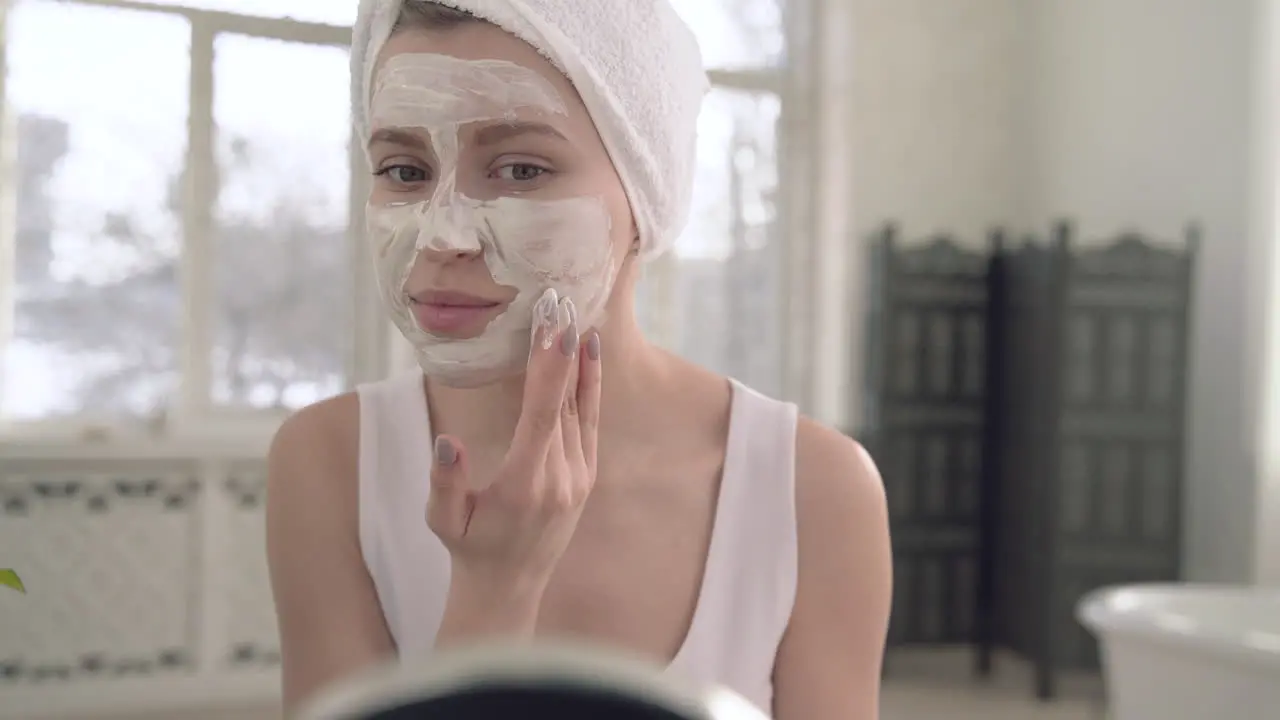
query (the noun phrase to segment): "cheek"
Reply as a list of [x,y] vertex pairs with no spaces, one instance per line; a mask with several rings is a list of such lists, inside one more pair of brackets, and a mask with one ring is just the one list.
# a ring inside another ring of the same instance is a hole
[[423,183],[408,189],[400,189],[390,186],[390,181],[385,178],[373,177],[368,194],[367,204],[374,207],[385,207],[394,205],[411,204],[432,201],[436,187],[436,183]]
[[380,187],[376,177],[374,185],[369,191],[368,204],[375,207],[387,206],[400,201],[404,200],[403,193],[396,193],[384,188]]
[[611,191],[606,195],[605,200],[611,219],[611,227],[610,238],[614,257],[620,266],[636,245],[637,241],[637,231],[631,207],[619,180],[614,176],[610,185]]
[[427,253],[421,251],[413,260],[405,279],[405,287],[410,291],[417,291],[423,288],[428,287],[433,279]]
[[615,244],[612,217],[601,200],[589,196],[545,202],[505,199],[492,203],[493,211],[488,219],[496,248],[519,274],[526,276],[540,286],[562,287],[598,282],[612,272]]

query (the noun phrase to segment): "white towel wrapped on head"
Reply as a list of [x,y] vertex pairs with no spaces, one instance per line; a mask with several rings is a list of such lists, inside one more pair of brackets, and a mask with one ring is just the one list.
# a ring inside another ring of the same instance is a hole
[[[531,45],[567,76],[580,94],[620,177],[641,235],[641,257],[651,258],[670,248],[687,223],[695,171],[697,122],[703,98],[709,88],[696,39],[667,0],[438,0],[438,4],[466,11],[501,28]],[[425,0],[361,0],[352,40],[353,115],[360,137],[367,137],[372,69],[404,3]]]

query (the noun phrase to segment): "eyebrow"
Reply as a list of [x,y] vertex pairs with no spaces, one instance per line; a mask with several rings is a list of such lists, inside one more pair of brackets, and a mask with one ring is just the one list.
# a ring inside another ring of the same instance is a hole
[[417,135],[408,131],[393,129],[379,129],[372,134],[368,143],[369,148],[378,143],[385,143],[397,145],[425,152],[428,150],[427,143]]
[[[534,122],[516,122],[490,125],[480,129],[475,133],[474,144],[484,146],[491,145],[523,135],[530,134],[539,135],[566,142],[567,138],[555,128],[544,123]],[[404,130],[392,128],[387,128],[374,131],[368,143],[369,148],[378,143],[393,144],[424,152],[429,150],[427,143],[417,134]]]
[[567,138],[552,126],[537,122],[516,122],[490,125],[475,131],[474,143],[478,145],[492,145],[519,136],[528,134],[539,135],[566,142]]

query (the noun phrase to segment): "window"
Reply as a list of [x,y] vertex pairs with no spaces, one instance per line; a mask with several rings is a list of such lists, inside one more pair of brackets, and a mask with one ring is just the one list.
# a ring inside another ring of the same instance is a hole
[[212,400],[219,405],[295,407],[345,390],[352,322],[349,242],[351,179],[348,56],[346,49],[229,34],[218,35],[214,45],[214,120],[219,186],[210,259],[213,284],[211,355]]
[[336,26],[349,27],[355,23],[359,0],[146,0],[151,5],[173,6],[233,13],[244,15],[328,24]]
[[[112,0],[17,0],[6,11],[3,198],[12,211],[0,244],[0,421],[46,421],[70,417],[110,420],[165,411],[199,419],[234,409],[291,408],[331,394],[350,384],[353,326],[347,52],[345,29],[294,22],[269,22],[175,7],[171,12],[118,8]],[[354,11],[354,3],[306,1],[306,19],[339,22]],[[212,10],[241,10],[246,3],[204,2]]]
[[[143,412],[176,391],[180,361],[182,304],[178,277],[182,230],[180,180],[186,148],[189,25],[181,18],[46,2],[17,2],[7,17],[7,75],[5,85],[9,148],[16,149],[16,226],[13,239],[13,322],[0,371],[5,415],[26,418],[85,410]],[[127,37],[146,37],[145,43],[121,42]]]
[[647,269],[639,294],[641,312],[650,335],[688,359],[737,378],[763,392],[777,393],[781,378],[780,343],[780,300],[784,259],[774,235],[778,213],[776,191],[778,184],[775,141],[780,102],[776,94],[717,87],[706,98],[700,119],[697,176],[690,222],[677,244],[672,257],[660,259]]
[[700,117],[696,184],[690,221],[672,254],[647,266],[638,299],[642,321],[651,337],[692,361],[738,379],[766,394],[779,395],[783,393],[783,311],[788,260],[780,238],[784,205],[780,196],[778,139],[782,114],[789,99],[783,77],[786,62],[783,0],[704,0],[694,3],[678,2],[674,5],[698,37],[713,84]]
[[[300,406],[386,371],[385,329],[356,231],[363,199],[351,168],[346,45],[357,4],[354,0],[161,0],[138,4],[112,0],[13,0],[6,9],[0,169],[0,223],[0,424],[108,420],[162,413],[194,423]],[[786,19],[804,0],[703,0],[673,3],[699,37],[714,85],[700,118],[697,180],[691,222],[673,254],[647,266],[637,302],[651,337],[693,360],[772,394],[783,394],[784,314],[790,254],[779,238],[793,188],[794,152],[778,145],[779,131],[792,106]]]

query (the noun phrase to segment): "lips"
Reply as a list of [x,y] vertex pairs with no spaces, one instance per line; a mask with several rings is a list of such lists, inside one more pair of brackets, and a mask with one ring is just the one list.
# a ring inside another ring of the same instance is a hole
[[429,291],[410,295],[410,306],[419,327],[425,331],[438,335],[464,337],[479,334],[503,303],[464,293],[448,291]]

